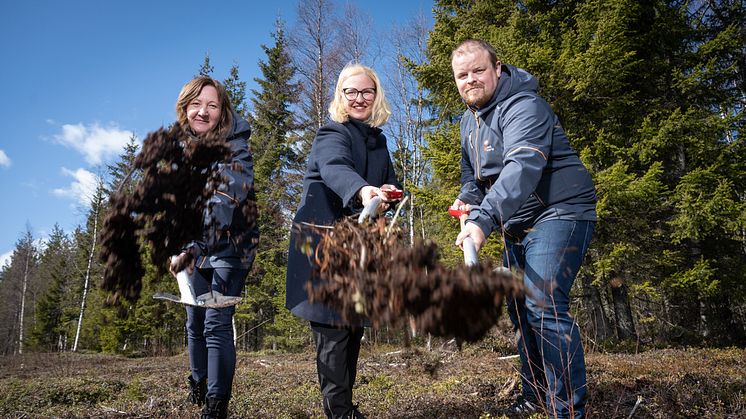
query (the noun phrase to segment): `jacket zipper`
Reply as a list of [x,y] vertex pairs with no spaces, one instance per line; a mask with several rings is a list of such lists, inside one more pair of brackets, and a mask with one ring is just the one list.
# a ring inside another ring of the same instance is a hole
[[474,115],[476,123],[476,130],[474,138],[474,143],[472,143],[472,149],[474,150],[476,163],[476,179],[482,182],[481,175],[481,167],[479,147],[480,147],[479,140],[480,119],[476,111],[472,111]]

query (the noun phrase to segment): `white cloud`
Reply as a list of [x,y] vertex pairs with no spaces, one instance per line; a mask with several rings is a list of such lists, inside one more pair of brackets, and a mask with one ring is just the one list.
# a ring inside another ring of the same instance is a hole
[[75,179],[67,188],[58,188],[51,191],[55,196],[74,200],[85,207],[89,207],[94,196],[97,185],[97,176],[93,173],[81,168],[74,171],[62,167],[62,175],[71,177]]
[[[33,236],[38,238],[33,239],[33,247],[39,251],[43,251],[46,249],[49,238],[49,233],[44,231],[32,232]],[[6,266],[10,265],[12,257],[16,249],[14,249],[0,255],[0,269]]]
[[13,250],[7,252],[6,253],[0,254],[0,269],[5,266],[10,264],[11,257],[13,253]]
[[66,124],[62,126],[62,133],[54,136],[55,141],[66,146],[71,147],[82,154],[87,162],[93,165],[97,165],[112,157],[119,156],[132,135],[132,131],[122,130],[115,126],[102,127],[97,123],[86,126],[81,123],[76,125]]
[[5,152],[1,149],[0,150],[0,166],[5,167],[10,167],[11,165],[11,161],[10,159]]

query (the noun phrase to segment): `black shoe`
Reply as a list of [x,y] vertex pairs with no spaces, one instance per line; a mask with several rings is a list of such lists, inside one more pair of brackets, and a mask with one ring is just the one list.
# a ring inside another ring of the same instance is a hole
[[201,419],[227,419],[228,400],[219,399],[212,397],[208,397],[201,413]]
[[187,402],[201,407],[204,403],[207,391],[207,385],[206,378],[198,382],[195,381],[191,375],[188,377],[189,387],[190,385],[189,393],[187,398]]
[[350,419],[366,419],[366,416],[361,413],[358,409],[358,405],[354,405],[352,409],[347,417]]
[[535,413],[540,411],[540,407],[537,401],[532,401],[523,397],[524,396],[519,396],[515,402],[510,406],[509,411],[516,414],[528,414]]

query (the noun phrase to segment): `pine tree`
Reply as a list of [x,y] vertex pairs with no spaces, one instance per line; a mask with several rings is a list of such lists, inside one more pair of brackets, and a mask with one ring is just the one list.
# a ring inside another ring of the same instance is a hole
[[33,347],[38,350],[49,351],[65,351],[68,338],[66,323],[70,321],[69,312],[74,304],[69,291],[75,274],[72,264],[72,252],[70,240],[63,230],[56,223],[52,232],[46,242],[46,246],[41,253],[39,263],[39,273],[40,283],[47,284],[47,288],[43,293],[37,304],[35,312],[36,320],[31,336]]
[[[614,333],[599,330],[601,338],[613,335],[623,339],[643,333],[642,340],[682,337],[743,341],[745,320],[743,314],[744,236],[744,207],[743,108],[744,6],[739,2],[649,2],[604,0],[556,3],[483,1],[467,2],[445,0],[436,2],[436,24],[429,41],[430,63],[418,68],[418,79],[430,90],[444,129],[462,109],[450,75],[450,50],[466,37],[483,38],[494,45],[502,61],[527,69],[540,80],[540,92],[556,110],[575,149],[592,172],[599,196],[597,230],[578,283],[587,299],[582,301],[597,327],[611,319]],[[448,158],[451,145],[435,136],[430,141],[436,178],[448,179],[445,169],[457,162]],[[675,327],[669,328],[654,320],[662,318]]]
[[245,106],[246,90],[246,82],[241,81],[239,75],[239,67],[237,63],[231,66],[229,77],[223,81],[223,83],[230,97],[233,108],[241,117],[246,118],[248,117],[248,111]]
[[214,66],[211,65],[210,60],[209,53],[206,53],[203,62],[198,71],[198,74],[194,77],[201,76],[211,76],[214,70]]
[[2,280],[0,284],[0,297],[4,303],[0,307],[0,335],[2,339],[0,346],[0,351],[3,355],[22,353],[28,337],[28,330],[33,329],[33,310],[35,303],[33,296],[37,284],[38,258],[38,250],[34,243],[34,237],[31,231],[31,227],[27,225],[27,230],[21,239],[17,240],[9,265],[3,267]]
[[108,176],[110,180],[107,190],[108,194],[118,191],[125,193],[130,193],[139,179],[139,173],[134,170],[134,162],[139,150],[139,146],[137,137],[134,133],[130,138],[118,160],[114,163],[107,166],[108,172]]
[[[254,265],[255,281],[247,287],[246,296],[250,312],[240,310],[236,316],[244,320],[244,334],[253,329],[247,336],[247,348],[258,349],[262,347],[264,337],[273,345],[292,345],[292,341],[282,338],[300,327],[298,320],[284,317],[284,287],[287,244],[288,216],[294,209],[295,203],[292,193],[292,182],[300,181],[298,176],[289,176],[287,171],[292,157],[291,144],[297,124],[291,107],[296,104],[298,85],[291,82],[296,74],[289,51],[283,22],[278,19],[273,33],[274,45],[262,47],[267,57],[266,61],[258,62],[263,78],[256,78],[259,90],[252,90],[252,103],[254,111],[250,118],[253,131],[251,138],[251,147],[254,158],[254,176],[260,217],[258,221],[261,237],[257,255]],[[296,338],[301,337],[301,333],[295,331]]]

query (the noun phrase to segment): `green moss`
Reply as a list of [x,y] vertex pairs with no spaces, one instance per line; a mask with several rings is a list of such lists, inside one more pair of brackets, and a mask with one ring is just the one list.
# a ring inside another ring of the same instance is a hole
[[435,394],[440,395],[445,395],[453,392],[463,384],[463,379],[460,377],[449,377],[447,378],[436,382],[432,385],[432,389]]
[[145,400],[146,397],[143,393],[143,386],[139,377],[135,377],[128,383],[123,393],[123,398],[126,400],[136,401],[140,401]]

